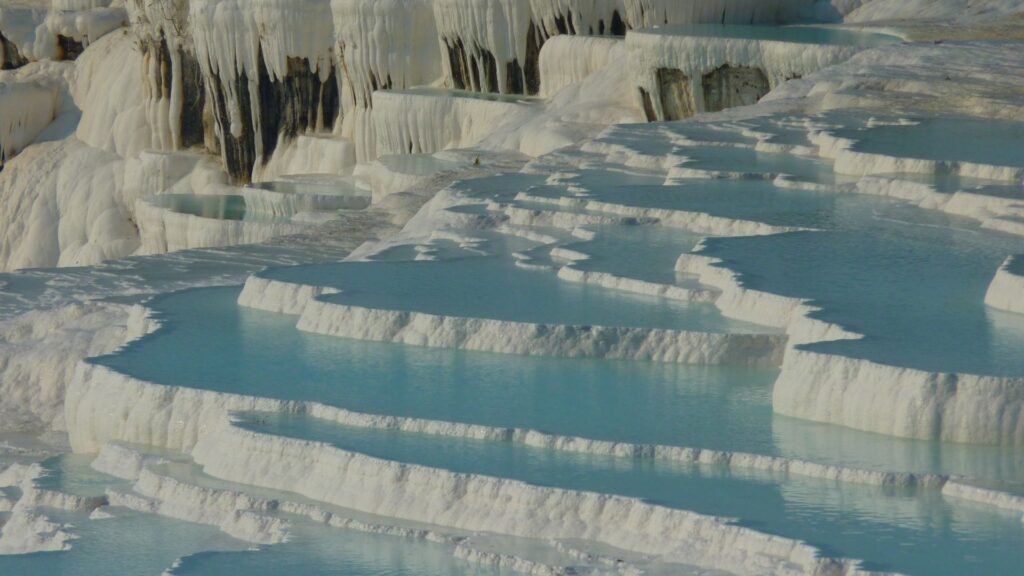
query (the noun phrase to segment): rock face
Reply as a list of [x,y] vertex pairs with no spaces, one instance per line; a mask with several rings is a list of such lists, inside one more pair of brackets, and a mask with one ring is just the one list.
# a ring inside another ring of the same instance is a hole
[[0,70],[14,69],[27,64],[28,60],[22,55],[15,44],[0,32]]
[[205,83],[193,48],[189,26],[188,3],[183,0],[154,3],[143,0],[133,0],[127,4],[132,27],[142,53],[143,73],[147,103],[147,120],[154,128],[151,146],[158,150],[179,150],[206,144],[213,150],[218,149],[210,115],[206,105]]
[[321,79],[319,74],[310,69],[309,61],[299,58],[288,58],[287,74],[279,78],[272,78],[260,51],[258,55],[257,74],[252,78],[244,71],[233,79],[226,79],[215,73],[207,77],[213,102],[214,116],[220,137],[221,153],[228,171],[236,182],[248,182],[252,169],[270,159],[281,138],[291,139],[303,132],[331,128],[340,114],[340,100],[336,70],[332,67],[326,79]]
[[126,4],[133,31],[143,52],[150,124],[160,129],[154,131],[154,149],[174,150],[203,145],[210,150],[221,154],[225,168],[235,182],[249,182],[254,171],[268,161],[281,141],[287,141],[304,132],[332,130],[341,112],[340,80],[333,54],[333,30],[329,0],[307,0],[300,2],[262,0],[245,5],[235,0],[207,0],[190,2],[186,0],[132,0]]
[[[765,73],[760,68],[743,66],[733,66],[726,64],[707,74],[703,75],[702,84],[706,112],[715,112],[734,107],[751,105],[755,104],[771,90],[769,81]],[[669,117],[672,112],[665,108],[666,119],[675,119]]]
[[622,36],[626,35],[627,25],[624,17],[625,9],[622,0],[531,0],[532,22],[545,41],[557,35],[612,36]]
[[434,0],[434,11],[444,55],[445,83],[454,88],[483,92],[534,95],[540,92],[539,60],[541,49],[547,40],[558,35],[624,35],[627,28],[622,0],[473,0]]
[[[678,120],[695,115],[695,105],[690,85],[690,78],[681,71],[676,69],[660,68],[656,73],[663,113],[665,120]],[[708,87],[705,83],[705,92]]]
[[772,89],[791,79],[805,76],[852,57],[865,48],[855,44],[803,43],[792,41],[784,37],[759,37],[755,31],[748,37],[694,33],[684,28],[677,31],[657,29],[631,31],[624,40],[630,59],[630,73],[637,89],[638,99],[649,121],[677,120],[699,113],[720,111],[728,108],[755,104]]
[[83,42],[72,37],[58,34],[56,37],[58,48],[58,60],[75,60],[84,51],[85,46]]
[[144,66],[148,74],[147,82],[148,96],[153,102],[164,102],[168,108],[168,122],[174,124],[169,127],[170,146],[157,146],[158,148],[183,149],[202,145],[206,142],[204,124],[205,92],[203,79],[197,61],[192,53],[180,47],[171,47],[166,38],[161,37],[158,41],[143,44],[143,52]]
[[189,19],[194,48],[211,103],[215,131],[225,167],[235,182],[248,182],[256,170],[271,157],[278,144],[306,131],[332,130],[340,112],[340,90],[334,55],[334,31],[329,2],[325,0],[261,0],[254,2],[240,2],[236,0],[202,0],[189,3]]

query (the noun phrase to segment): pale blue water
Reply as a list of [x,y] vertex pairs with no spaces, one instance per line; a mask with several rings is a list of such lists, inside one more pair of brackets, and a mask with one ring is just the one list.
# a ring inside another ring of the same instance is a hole
[[1016,167],[1024,167],[1024,149],[1019,145],[1024,137],[1024,123],[1020,122],[966,118],[918,118],[919,124],[905,126],[895,125],[878,126],[870,128],[837,130],[837,135],[857,139],[853,150],[903,157],[943,161],[956,161]]
[[[537,429],[558,434],[770,454],[871,469],[962,474],[1001,488],[1024,493],[1024,453],[1021,448],[975,447],[896,439],[774,416],[769,402],[776,371],[481,354],[329,338],[296,331],[295,318],[236,307],[238,287],[184,291],[155,299],[153,307],[166,326],[116,355],[96,360],[128,375],[165,384],[294,400],[314,400],[362,412]],[[1007,254],[1024,252],[1020,239],[986,232],[968,222],[874,198],[779,189],[764,180],[683,181],[662,187],[665,176],[640,170],[605,170],[581,152],[579,174],[569,179],[606,201],[633,206],[665,207],[823,230],[757,238],[710,239],[706,251],[725,260],[751,287],[813,300],[825,308],[819,316],[867,334],[865,341],[811,345],[816,349],[931,370],[1024,375],[1024,318],[987,310],[981,302],[988,282]],[[469,473],[495,475],[551,486],[629,495],[667,506],[739,518],[741,523],[763,531],[807,540],[831,556],[864,557],[868,567],[917,574],[1012,574],[1024,564],[1024,528],[1018,515],[944,499],[934,491],[904,491],[744,472],[560,453],[503,444],[346,428],[306,418],[262,418],[257,430],[326,441],[361,453]],[[269,271],[268,277],[341,287],[337,301],[369,307],[550,323],[613,324],[721,331],[758,329],[724,319],[710,306],[686,305],[559,281],[551,273],[517,269],[506,253],[535,246],[482,233],[493,256],[471,255],[473,248],[439,240],[430,250],[444,262],[398,262],[417,253],[395,249],[379,262],[319,265]],[[209,528],[124,512],[119,519],[101,522],[62,513],[81,536],[73,553],[0,558],[0,573],[158,573],[184,554],[179,574],[336,573],[356,576],[481,573],[450,558],[450,550],[421,542],[298,526],[293,543],[240,553],[238,543]],[[645,154],[687,153],[698,168],[791,175],[820,182],[832,182],[828,163],[743,149],[678,147],[672,137],[750,142],[750,137],[716,135],[714,128],[679,125],[660,128],[623,127],[607,138]],[[698,236],[657,227],[603,226],[594,242],[572,241],[572,247],[594,257],[578,266],[658,282],[692,284],[672,271],[677,254],[693,247]],[[900,150],[900,142],[926,157],[1018,162],[1017,128],[986,129],[967,120],[913,129],[884,127],[867,130],[880,150]],[[162,279],[159,264],[193,266],[172,256],[158,262],[134,261],[96,273],[34,274],[0,277],[11,299],[41,303],[57,287],[87,292],[120,282],[123,295]],[[556,196],[567,191],[545,183],[547,174],[507,174],[455,184],[454,189],[473,198],[511,201],[519,191]],[[126,484],[87,470],[86,459],[70,457],[48,463],[54,471],[42,485],[83,495]],[[229,251],[197,267],[224,279],[256,261],[234,268]],[[754,122],[788,143],[804,144],[797,129]],[[931,143],[952,136],[963,141],[985,136],[998,154],[963,142]],[[1014,196],[1013,183],[980,183],[988,194]],[[227,205],[187,205],[184,210],[231,212]],[[937,180],[950,192],[964,185]],[[182,281],[169,269],[167,281]]]
[[547,174],[540,174],[517,172],[504,173],[473,179],[454,182],[449,188],[454,191],[474,199],[500,199],[505,200],[513,198],[520,192],[527,189],[531,186],[542,184],[547,179]]
[[165,194],[152,197],[150,201],[158,206],[166,208],[174,212],[205,218],[220,220],[268,222],[288,221],[289,218],[248,210],[244,197],[240,195],[202,195],[180,194]]
[[258,190],[264,190],[287,195],[319,197],[321,202],[327,201],[341,209],[359,210],[368,207],[371,201],[371,190],[368,185],[362,184],[351,178],[326,175],[313,175],[285,176],[278,180],[247,185],[249,189]]
[[675,153],[687,157],[688,161],[680,164],[681,167],[716,171],[774,175],[784,174],[794,177],[798,180],[823,183],[834,183],[836,179],[829,162],[816,158],[769,152],[758,151],[747,148],[724,146],[686,147],[677,149]]
[[[233,539],[214,527],[114,507],[105,509],[115,518],[90,520],[87,513],[42,509],[43,514],[55,521],[72,524],[68,530],[76,536],[69,551],[12,556],[0,555],[0,575],[39,574],[59,576],[159,575],[181,560],[169,573],[184,575],[267,574],[333,574],[349,576],[457,576],[476,574],[497,576],[512,573],[487,569],[455,559],[450,548],[439,544],[398,537],[325,527],[303,519],[289,517],[293,541],[280,545],[255,547],[251,544]],[[101,495],[108,486],[126,491],[131,483],[93,471],[88,465],[93,455],[68,455],[46,461],[45,466],[51,474],[38,482],[43,487],[79,495]]]
[[[190,250],[155,256],[141,256],[109,261],[93,266],[27,270],[0,274],[0,318],[8,318],[31,309],[48,309],[83,300],[110,299],[138,301],[151,294],[183,289],[190,286],[215,284],[228,285],[241,283],[251,274],[271,266],[293,265],[339,259],[348,252],[344,243],[334,245],[314,246],[310,245],[294,246],[255,245]],[[358,246],[359,238],[354,238],[348,249]]]
[[682,230],[656,226],[609,226],[594,227],[598,235],[594,240],[568,245],[571,249],[587,254],[592,258],[574,264],[583,270],[613,273],[617,275],[653,282],[679,285],[694,288],[700,287],[699,282],[694,278],[678,274],[673,270],[680,254],[691,251],[703,236]]
[[[738,271],[747,287],[811,300],[825,309],[817,316],[869,336],[862,341],[821,344],[811,348],[885,363],[929,370],[1017,376],[1024,374],[1024,317],[988,309],[983,298],[993,275],[1007,256],[1024,251],[1024,244],[1019,237],[984,231],[971,221],[876,197],[779,189],[767,181],[727,180],[689,180],[668,186],[620,186],[592,191],[591,198],[622,205],[697,211],[728,218],[748,219],[776,225],[806,227],[821,230],[763,237],[708,239],[704,253],[723,259],[728,268]],[[563,188],[535,186],[530,193],[554,198],[565,194]],[[653,273],[665,271],[665,258],[644,258]],[[631,266],[633,276],[643,265],[635,261]],[[541,204],[519,203],[525,207],[544,208]]]
[[[248,546],[211,527],[118,508],[110,510],[117,517],[104,520],[90,520],[87,513],[42,509],[43,513],[53,521],[72,524],[68,531],[78,537],[71,542],[72,551],[50,552],[12,556],[0,555],[0,574],[15,576],[25,574],[72,576],[145,575],[154,576],[163,572],[179,557],[205,550],[242,550]],[[99,495],[109,486],[126,487],[129,483],[92,471],[88,466],[92,456],[64,456],[44,462],[52,475],[39,483],[45,487],[79,495]]]
[[747,39],[812,44],[845,45],[867,47],[874,47],[902,41],[898,36],[875,32],[819,26],[779,26],[700,24],[674,25],[645,29],[643,33],[686,36]]
[[1024,528],[1018,515],[944,501],[938,492],[890,490],[796,477],[774,480],[768,477],[730,475],[714,469],[629,459],[572,454],[494,442],[455,439],[344,427],[304,416],[264,417],[258,423],[244,424],[248,428],[272,434],[326,442],[347,449],[387,459],[445,469],[457,472],[516,479],[539,485],[636,497],[655,504],[721,516],[741,517],[739,524],[767,532],[810,542],[829,556],[864,558],[866,568],[916,574],[992,574],[1013,572],[1024,563]]
[[42,510],[51,520],[73,524],[71,531],[80,537],[72,541],[72,550],[12,556],[0,555],[0,573],[11,576],[34,574],[50,576],[108,576],[112,574],[150,576],[159,575],[179,557],[205,550],[238,550],[244,548],[244,544],[234,540],[214,528],[116,508],[114,518],[103,520],[89,520],[88,514]]
[[746,286],[794,297],[811,299],[825,310],[815,315],[867,335],[862,341],[815,344],[808,348],[925,370],[1024,376],[1024,317],[988,309],[983,302],[988,285],[1005,257],[1022,249],[1019,238],[983,232],[964,222],[934,213],[922,217],[921,211],[897,205],[860,215],[857,227],[816,233],[796,233],[757,239],[743,238],[709,240],[707,253],[724,259],[729,267],[739,271]]
[[309,180],[283,179],[281,180],[249,184],[248,188],[262,189],[285,194],[295,194],[299,195],[306,194],[329,195],[366,195],[368,191],[356,187],[353,183],[340,180],[336,182]]
[[480,256],[438,261],[414,262],[359,262],[284,268],[268,271],[263,276],[283,281],[305,283],[338,288],[342,293],[321,297],[327,301],[375,309],[406,310],[432,314],[526,322],[557,324],[646,327],[713,332],[769,332],[768,328],[727,319],[711,304],[677,302],[627,293],[584,284],[565,282],[549,271],[528,270],[516,266],[506,252],[531,246],[522,242],[510,241],[507,248],[502,246],[506,241],[496,237],[492,241],[497,256]]
[[285,574],[303,575],[308,574],[346,576],[455,576],[468,575],[495,576],[514,574],[510,571],[502,571],[464,562],[454,558],[450,549],[442,545],[411,539],[324,528],[298,524],[293,529],[294,540],[284,544],[261,548],[257,551],[204,552],[185,557],[172,574],[183,576],[242,574],[256,576],[279,576]]
[[[755,139],[731,126],[714,123],[690,122],[666,122],[656,124],[661,135],[670,136],[673,141],[678,137],[688,142],[706,143],[717,146],[723,144],[750,146],[756,143]],[[771,123],[772,129],[777,130],[773,123]]]
[[970,178],[948,173],[936,174],[918,174],[899,173],[879,175],[880,177],[931,185],[938,192],[951,194],[962,191],[985,196],[991,196],[1003,198],[1024,199],[1024,183],[998,180]]
[[295,317],[266,313],[236,306],[238,287],[188,291],[159,298],[153,304],[167,328],[131,345],[122,353],[96,361],[137,377],[161,383],[284,399],[315,400],[360,411],[502,426],[517,426],[597,438],[771,451],[770,386],[777,374],[770,370],[516,356],[385,344],[321,336],[295,331]]
[[[618,205],[643,208],[661,208],[706,213],[716,216],[760,222],[773,225],[799,227],[816,227],[837,226],[836,219],[843,205],[849,203],[878,202],[841,195],[779,188],[767,180],[725,179],[704,180],[695,179],[680,181],[671,185],[622,185],[607,189],[597,189],[587,194],[589,198]],[[530,189],[531,194],[541,197],[557,198],[566,195],[565,189],[558,187],[538,186]],[[519,206],[549,210],[554,208],[539,203],[517,202]]]
[[295,317],[236,307],[238,287],[192,290],[161,297],[150,303],[166,326],[162,330],[128,346],[122,353],[95,361],[136,377],[159,383],[290,400],[312,400],[363,412],[497,426],[532,428],[559,434],[631,442],[656,443],[789,456],[836,464],[874,469],[951,473],[998,481],[1014,480],[1024,475],[1024,453],[1018,448],[983,447],[899,439],[774,416],[769,402],[776,371],[726,367],[516,356],[395,345],[320,336],[295,330]]

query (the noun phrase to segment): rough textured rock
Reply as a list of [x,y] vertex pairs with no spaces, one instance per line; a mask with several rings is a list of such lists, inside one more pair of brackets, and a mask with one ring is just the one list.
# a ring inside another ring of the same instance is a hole
[[28,60],[22,55],[15,44],[0,32],[0,70],[14,69],[27,64]]
[[662,107],[665,120],[677,120],[692,117],[695,113],[695,105],[691,89],[691,79],[681,71],[674,69],[662,68],[657,70],[657,80]]
[[755,104],[770,91],[769,80],[763,71],[758,68],[741,66],[731,66],[727,64],[703,76],[702,85],[706,112],[715,112],[734,107],[751,105]]

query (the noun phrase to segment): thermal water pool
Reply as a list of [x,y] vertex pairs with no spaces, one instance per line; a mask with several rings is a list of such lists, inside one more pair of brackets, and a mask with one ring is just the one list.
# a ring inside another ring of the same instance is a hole
[[[433,542],[324,526],[300,517],[287,517],[292,541],[283,544],[257,547],[230,537],[215,527],[114,506],[101,509],[109,518],[90,518],[90,512],[73,512],[44,508],[39,510],[52,520],[69,526],[65,529],[74,536],[71,550],[10,556],[0,554],[0,574],[40,574],[70,576],[105,576],[111,574],[158,574],[179,575],[236,573],[240,568],[247,574],[280,574],[286,571],[353,576],[455,576],[473,574],[510,574],[456,559],[448,547]],[[101,496],[106,489],[127,490],[132,483],[94,471],[88,466],[94,455],[65,455],[43,461],[47,475],[36,481],[38,487],[81,496]],[[164,474],[160,465],[152,467]]]
[[438,315],[550,324],[644,327],[722,333],[771,333],[771,329],[753,324],[726,319],[712,305],[704,303],[682,303],[642,297],[590,286],[564,282],[551,272],[527,270],[517,266],[506,254],[537,245],[531,242],[485,235],[488,255],[468,255],[458,258],[419,262],[350,262],[318,266],[281,268],[265,272],[261,277],[280,281],[338,288],[340,293],[321,297],[323,301],[373,309],[403,310]]
[[575,454],[496,442],[459,439],[346,427],[304,416],[262,416],[243,420],[242,426],[263,433],[326,442],[340,448],[400,462],[412,463],[464,473],[515,479],[544,486],[635,497],[662,506],[685,509],[713,515],[739,518],[738,523],[758,530],[808,541],[829,556],[865,559],[865,568],[919,574],[1005,573],[1014,570],[1024,559],[1024,551],[1019,546],[1024,530],[1018,515],[942,498],[936,491],[890,489],[791,476],[774,478],[769,475],[724,473],[712,466],[690,466],[657,461]]
[[711,38],[726,38],[788,42],[802,44],[837,45],[868,47],[875,47],[902,41],[898,36],[867,30],[846,29],[838,27],[812,26],[730,25],[709,23],[702,24],[668,25],[643,29],[643,33]]
[[[156,299],[150,304],[167,327],[129,346],[121,353],[97,359],[98,363],[133,376],[158,383],[284,399],[313,400],[373,414],[389,414],[500,426],[521,426],[589,437],[665,443],[691,443],[729,449],[758,447],[770,451],[770,386],[776,371],[722,366],[718,367],[519,356],[416,347],[322,336],[295,330],[295,317],[268,313],[237,306],[238,287],[181,292]],[[723,421],[738,433],[728,436],[720,435]]]
[[855,140],[852,150],[901,158],[912,158],[956,163],[969,162],[987,165],[1024,168],[1024,153],[1018,144],[1024,136],[1024,123],[1018,122],[952,117],[930,118],[912,118],[907,123],[891,123],[864,128],[838,129],[834,131],[836,135]]
[[[40,574],[70,576],[102,576],[112,574],[160,574],[182,556],[206,550],[240,551],[248,545],[232,538],[214,528],[120,508],[111,511],[113,518],[92,520],[88,511],[74,512],[44,508],[39,511],[55,522],[72,524],[66,530],[76,537],[70,543],[71,551],[42,552],[26,555],[0,555],[0,574]],[[91,455],[63,455],[42,462],[49,475],[37,481],[41,487],[81,496],[100,496],[107,487],[126,486],[128,482],[90,470]]]
[[722,238],[709,240],[704,253],[725,260],[728,267],[738,271],[747,287],[810,300],[824,309],[815,316],[868,336],[864,339],[809,345],[810,349],[924,370],[1014,376],[1024,375],[1024,317],[989,309],[984,304],[984,296],[992,276],[1007,256],[1021,249],[1020,238],[982,231],[964,220],[894,204],[889,209],[863,212],[856,221],[857,227],[821,232],[804,232],[760,238]]
[[531,357],[416,347],[322,336],[295,330],[295,318],[236,306],[238,288],[214,288],[187,291],[162,297],[150,303],[165,327],[115,354],[94,361],[137,378],[163,384],[290,400],[311,400],[372,414],[383,414],[504,427],[520,427],[589,438],[686,446],[787,456],[869,469],[948,473],[999,481],[1013,480],[1023,474],[1021,450],[1010,447],[973,446],[892,438],[775,416],[771,412],[771,386],[777,371],[729,366],[693,366],[643,362]]

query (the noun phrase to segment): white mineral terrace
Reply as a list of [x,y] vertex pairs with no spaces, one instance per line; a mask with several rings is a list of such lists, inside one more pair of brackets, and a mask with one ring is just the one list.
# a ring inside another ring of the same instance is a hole
[[0,574],[344,575],[718,575],[1013,574],[1024,564],[1024,37],[1024,4],[1012,0],[0,0]]

